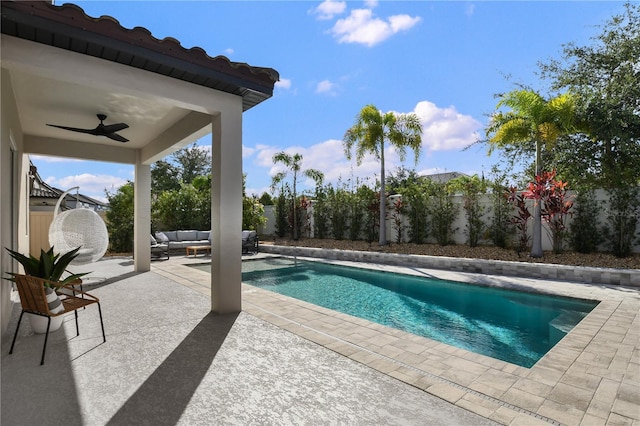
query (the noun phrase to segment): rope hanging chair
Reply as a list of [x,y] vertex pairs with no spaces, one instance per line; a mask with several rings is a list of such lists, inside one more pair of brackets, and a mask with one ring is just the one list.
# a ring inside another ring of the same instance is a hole
[[[79,247],[78,255],[70,264],[77,265],[92,263],[101,258],[105,253],[108,247],[108,232],[104,220],[93,210],[78,207],[79,203],[77,191],[80,187],[73,187],[62,194],[57,202],[54,213],[54,218],[49,228],[49,244],[53,246],[56,253],[65,253]],[[59,212],[60,205],[65,196],[74,189],[76,189],[76,209]]]

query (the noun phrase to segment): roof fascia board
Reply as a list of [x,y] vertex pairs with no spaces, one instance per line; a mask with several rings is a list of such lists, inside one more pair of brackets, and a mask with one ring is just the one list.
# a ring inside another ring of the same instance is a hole
[[[239,89],[244,88],[262,93],[270,97],[273,93],[273,88],[245,78],[239,78],[235,76],[182,60],[144,47],[138,46],[81,28],[75,27],[38,16],[24,13],[10,8],[4,8],[2,12],[3,17],[6,16],[15,22],[31,26],[43,30],[99,45],[146,59],[160,64],[164,64],[182,71],[200,75],[234,85]],[[90,56],[89,54],[81,52],[75,52]],[[73,51],[69,49],[62,49]]]

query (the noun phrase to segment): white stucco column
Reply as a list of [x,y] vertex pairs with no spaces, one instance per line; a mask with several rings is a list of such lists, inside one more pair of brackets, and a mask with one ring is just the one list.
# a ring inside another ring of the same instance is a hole
[[137,162],[135,165],[134,190],[134,272],[145,272],[150,270],[150,240],[151,218],[151,179],[150,166]]
[[242,115],[241,102],[237,102],[238,111],[225,112],[213,117],[212,122],[212,222],[212,270],[211,283],[212,311],[219,313],[241,312],[241,248],[242,214]]

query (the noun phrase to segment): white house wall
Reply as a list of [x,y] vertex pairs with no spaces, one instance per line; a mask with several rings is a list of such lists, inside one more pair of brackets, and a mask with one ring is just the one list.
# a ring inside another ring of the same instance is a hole
[[29,243],[28,226],[28,201],[27,194],[29,164],[27,156],[23,156],[23,136],[9,74],[2,68],[0,77],[1,91],[0,126],[0,201],[0,264],[0,274],[2,282],[0,286],[0,330],[2,337],[6,333],[12,307],[10,282],[4,278],[7,272],[16,271],[18,266],[5,251],[6,247],[23,252],[27,252]]

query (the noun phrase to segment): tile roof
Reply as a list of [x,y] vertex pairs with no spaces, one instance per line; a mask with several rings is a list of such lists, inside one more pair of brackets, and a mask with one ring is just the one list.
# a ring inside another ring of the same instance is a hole
[[275,82],[279,80],[279,73],[271,68],[251,66],[245,63],[233,62],[224,56],[211,57],[200,47],[186,49],[175,38],[156,39],[147,28],[137,27],[127,30],[112,16],[90,17],[77,5],[67,3],[57,7],[46,1],[2,1],[1,5],[2,20],[0,27],[4,34],[112,61],[236,95],[242,96],[245,111],[272,96]]

